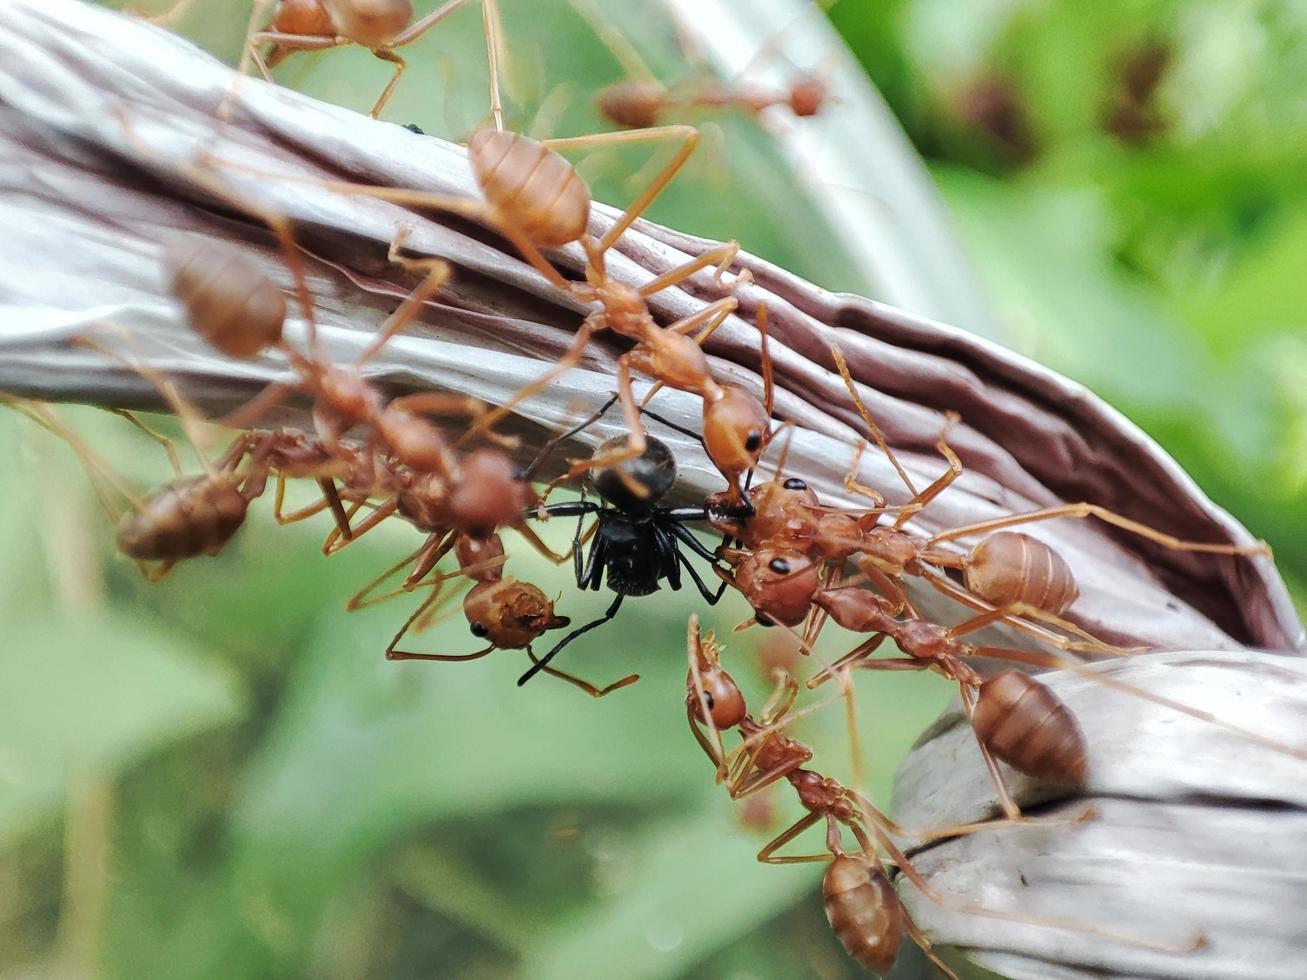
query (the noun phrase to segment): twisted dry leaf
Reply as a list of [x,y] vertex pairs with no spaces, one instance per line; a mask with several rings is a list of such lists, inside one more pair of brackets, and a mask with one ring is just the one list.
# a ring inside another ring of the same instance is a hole
[[[287,277],[264,229],[243,210],[195,185],[186,171],[203,155],[280,176],[275,180],[222,164],[214,169],[246,203],[290,215],[302,245],[313,254],[311,281],[328,350],[343,359],[359,351],[414,278],[384,261],[388,244],[404,229],[411,251],[443,257],[455,266],[455,279],[409,334],[396,340],[372,366],[375,379],[392,391],[422,388],[463,391],[500,403],[565,349],[580,319],[574,301],[554,291],[491,231],[468,222],[325,190],[305,178],[329,178],[474,196],[462,149],[249,79],[240,79],[181,39],[138,21],[69,0],[10,0],[0,31],[0,208],[7,232],[0,244],[6,268],[23,270],[0,284],[4,315],[0,388],[34,396],[121,405],[158,403],[150,384],[122,365],[71,342],[86,333],[123,345],[107,322],[130,331],[129,350],[179,379],[200,404],[215,411],[236,405],[286,369],[276,356],[239,364],[215,356],[189,333],[163,287],[158,261],[162,247],[182,234],[220,237],[240,247],[285,284]],[[966,475],[915,522],[924,532],[1070,500],[1091,500],[1183,537],[1247,543],[1248,533],[1209,501],[1156,445],[1083,388],[974,337],[856,297],[828,294],[758,259],[741,257],[757,283],[740,289],[742,317],[732,317],[707,345],[717,374],[758,389],[759,343],[750,320],[763,300],[772,312],[779,415],[798,424],[790,464],[829,498],[855,501],[841,487],[859,425],[839,379],[830,373],[829,342],[838,338],[867,401],[916,481],[925,482],[943,470],[933,446],[950,409],[964,418],[950,438],[967,465]],[[1083,594],[1073,610],[1078,624],[1111,640],[1157,646],[1297,648],[1303,634],[1271,562],[1175,553],[1086,520],[1029,528],[1055,545],[1075,569]],[[610,391],[614,346],[595,345],[583,367],[518,412],[530,444],[591,408]],[[642,222],[622,239],[610,264],[615,276],[640,282],[702,251],[708,243]],[[706,273],[652,298],[653,314],[665,323],[722,292]],[[689,499],[719,485],[697,446],[672,438],[685,467],[679,490]],[[884,458],[868,453],[859,478],[905,498]],[[693,397],[665,391],[658,404],[671,419],[694,427],[698,420]],[[583,256],[572,246],[554,255],[562,269],[579,274]],[[614,212],[598,207],[591,230],[607,228]],[[612,433],[611,422],[584,435],[587,445]],[[224,96],[232,99],[229,122],[216,118]]]
[[[1300,912],[1307,900],[1307,758],[1297,758],[1240,735],[1080,677],[1060,673],[1043,676],[1081,721],[1089,749],[1090,773],[1085,790],[1072,795],[1005,770],[1018,801],[1051,819],[1081,812],[1089,802],[1097,815],[1085,823],[1047,828],[1013,827],[927,845],[914,851],[913,862],[936,890],[980,905],[1034,917],[1067,919],[1147,941],[1179,946],[1200,933],[1206,946],[1193,952],[1167,953],[1103,936],[1004,922],[939,907],[908,884],[900,889],[915,919],[940,944],[966,947],[975,962],[1004,976],[1019,978],[1181,977],[1220,980],[1299,977],[1307,925]],[[1095,666],[1092,670],[1209,712],[1246,730],[1296,746],[1307,756],[1307,665],[1299,658],[1253,651],[1166,652]],[[959,709],[945,714],[921,740],[900,769],[895,784],[895,814],[908,825],[949,825],[983,819],[994,812],[994,795],[968,724]]]

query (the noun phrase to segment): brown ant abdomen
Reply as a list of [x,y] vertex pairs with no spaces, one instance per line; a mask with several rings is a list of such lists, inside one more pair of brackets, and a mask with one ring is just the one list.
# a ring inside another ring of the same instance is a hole
[[159,488],[143,501],[139,509],[128,510],[119,523],[117,539],[120,550],[133,559],[145,561],[174,561],[205,554],[216,554],[244,523],[249,501],[230,480],[201,476],[173,481]]
[[330,37],[336,35],[337,31],[330,14],[321,0],[280,0],[270,27],[275,32],[284,34],[315,37]]
[[1020,671],[1006,670],[981,682],[972,723],[977,736],[993,755],[1020,771],[1038,779],[1069,784],[1083,784],[1088,770],[1086,743],[1074,715],[1048,687]]
[[218,350],[232,357],[250,358],[280,341],[286,315],[285,299],[279,288],[257,267],[235,251],[205,240],[191,240],[177,244],[166,253],[164,265],[169,279],[169,289],[184,305],[191,328]]
[[862,856],[844,854],[833,857],[824,875],[822,888],[826,914],[830,927],[851,957],[878,975],[886,974],[894,964],[905,927],[905,913],[896,892],[876,863]]
[[603,117],[616,125],[636,129],[651,128],[657,124],[657,119],[666,102],[666,90],[656,82],[640,80],[630,80],[609,85],[597,94],[595,102],[597,110]]
[[413,15],[413,8],[409,0],[322,0],[337,33],[364,47],[374,49],[386,46],[409,25]]
[[1078,598],[1078,589],[1072,571],[1064,559],[1049,546],[1031,536],[1009,531],[999,531],[989,535],[977,544],[965,561],[964,583],[969,591],[995,606],[1027,605],[1056,615],[1065,611]]
[[512,225],[538,247],[558,247],[578,240],[586,233],[591,205],[590,189],[566,160],[534,140],[516,133],[482,129],[473,134],[468,144],[469,158],[476,178],[486,198],[496,210],[511,217]]

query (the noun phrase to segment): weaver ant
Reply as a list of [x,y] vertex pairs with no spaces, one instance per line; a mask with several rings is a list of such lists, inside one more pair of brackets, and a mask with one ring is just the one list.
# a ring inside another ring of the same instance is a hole
[[[891,968],[905,932],[947,977],[957,977],[937,956],[927,938],[912,922],[891,884],[878,853],[883,850],[907,879],[930,901],[947,909],[990,918],[1077,931],[1168,952],[1191,953],[1206,943],[1202,935],[1179,947],[1121,935],[1073,921],[1037,918],[952,900],[932,889],[892,838],[896,836],[930,840],[1022,824],[1047,828],[1092,819],[1093,809],[1087,809],[1065,821],[1019,817],[924,831],[904,829],[884,814],[862,794],[807,767],[814,755],[811,749],[781,730],[822,704],[794,713],[797,685],[786,675],[781,677],[759,720],[752,719],[736,682],[720,665],[719,650],[712,634],[701,635],[697,616],[691,616],[688,629],[687,718],[693,735],[727,783],[732,799],[743,799],[783,779],[793,787],[806,814],[759,849],[757,860],[771,864],[830,861],[823,883],[823,897],[829,923],[849,954],[875,973],[883,974]],[[826,853],[799,855],[777,853],[821,821],[826,825]],[[744,742],[731,753],[724,752],[720,732],[738,727]],[[852,855],[844,850],[841,827],[849,829],[859,847]],[[850,738],[856,742],[856,731],[850,715]]]
[[686,80],[668,87],[660,83],[632,46],[600,8],[588,0],[571,0],[573,8],[584,18],[626,72],[628,79],[604,87],[595,96],[595,106],[601,116],[614,125],[629,128],[648,128],[656,126],[662,116],[684,109],[732,109],[756,116],[771,106],[786,106],[798,117],[812,117],[822,110],[830,97],[826,71],[801,73],[783,89],[741,81],[774,46],[776,37],[762,45],[734,82],[723,82],[706,75]]
[[[933,670],[958,683],[962,700],[1005,813],[1014,817],[1019,811],[994,760],[1000,760],[1037,779],[1082,786],[1089,773],[1086,743],[1073,714],[1048,687],[1026,673],[1009,669],[983,679],[966,661],[986,657],[1038,667],[1053,667],[1093,679],[1109,687],[1211,724],[1293,757],[1307,759],[1307,749],[1291,746],[1194,708],[1092,670],[1065,656],[967,643],[961,639],[1002,619],[1004,610],[991,610],[950,628],[927,621],[909,606],[904,619],[892,601],[867,589],[847,586],[820,590],[813,599],[839,625],[854,632],[874,635],[806,682],[811,689],[849,669],[892,670]],[[871,656],[886,638],[892,639],[907,657],[874,660]]]
[[[412,0],[279,0],[267,29],[253,32],[246,41],[246,56],[252,58],[267,81],[274,82],[270,69],[294,51],[320,51],[352,44],[368,49],[376,57],[393,65],[394,73],[370,111],[370,117],[377,118],[391,97],[406,67],[406,62],[394,50],[414,42],[469,0],[449,0],[414,23]],[[502,109],[498,94],[498,10],[496,0],[481,0],[486,35],[492,111],[497,124],[502,125]],[[272,44],[271,52],[266,58],[257,50],[260,44]],[[266,6],[267,0],[263,0],[260,9]]]

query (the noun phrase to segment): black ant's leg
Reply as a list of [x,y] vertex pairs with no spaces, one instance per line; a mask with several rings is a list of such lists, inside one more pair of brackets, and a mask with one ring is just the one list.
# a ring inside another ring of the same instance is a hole
[[[581,500],[547,505],[542,509],[548,516],[581,516],[600,512],[604,507],[591,501]],[[527,519],[538,519],[539,508],[531,508],[524,512],[523,517]]]
[[[600,589],[606,564],[607,542],[601,527],[592,545],[583,570],[578,574],[577,585],[582,590],[589,589],[596,592]],[[579,568],[579,557],[576,562]]]
[[688,530],[678,522],[686,518],[681,515],[683,511],[693,511],[692,519],[701,519],[702,508],[680,508],[662,512],[659,517],[670,518],[665,528],[697,555],[707,561],[714,564],[718,563],[720,559],[715,553],[711,551]]
[[[692,550],[696,554],[716,567],[720,560],[717,555],[710,551],[687,529],[677,523],[667,525],[667,531]],[[704,599],[711,605],[715,605],[721,598],[728,586],[724,580],[715,593],[709,590],[689,561],[678,549],[677,556],[691,576]]]
[[524,471],[523,480],[530,482],[537,470],[561,443],[571,438],[602,418],[617,401],[619,396],[614,393],[603,406],[583,422],[547,441],[535,460]]
[[517,682],[518,686],[522,686],[545,667],[558,653],[572,641],[581,635],[612,620],[618,611],[624,598],[624,594],[618,593],[615,599],[603,616],[571,632],[558,643],[543,657],[539,660],[534,662],[532,667],[521,676]]
[[690,561],[678,549],[676,553],[678,558],[692,578],[705,601],[710,605],[714,605],[719,602],[729,584],[724,579],[715,592],[710,591],[700,577]]
[[697,443],[703,446],[703,439],[701,435],[691,430],[670,421],[661,416],[646,409],[642,408],[640,413],[653,419],[668,428],[689,437]]
[[655,522],[652,526],[660,568],[661,577],[666,579],[672,591],[679,591],[682,584],[679,561],[681,555],[675,541],[666,530]]

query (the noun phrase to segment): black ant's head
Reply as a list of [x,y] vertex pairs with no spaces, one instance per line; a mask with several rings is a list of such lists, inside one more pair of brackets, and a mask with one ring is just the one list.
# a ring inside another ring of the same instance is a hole
[[[646,448],[640,456],[603,469],[592,471],[591,484],[604,500],[620,510],[639,510],[653,507],[673,486],[677,473],[675,459],[666,444],[651,436],[646,436]],[[594,451],[595,457],[619,452],[628,442],[628,435],[618,435],[607,440]]]

